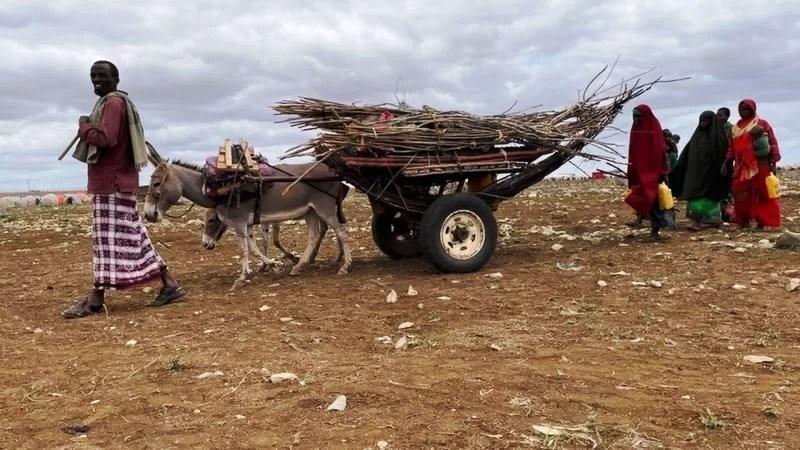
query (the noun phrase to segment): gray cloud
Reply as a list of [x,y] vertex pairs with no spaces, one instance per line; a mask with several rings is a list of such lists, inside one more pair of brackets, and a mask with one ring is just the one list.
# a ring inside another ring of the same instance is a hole
[[[22,1],[6,0],[0,8],[0,191],[25,189],[29,178],[35,188],[82,187],[86,168],[72,160],[59,162],[54,159],[74,134],[78,115],[88,113],[94,101],[87,69],[95,58],[115,61],[121,70],[121,88],[129,92],[141,111],[147,135],[165,155],[198,161],[212,153],[226,137],[246,137],[271,159],[310,136],[277,121],[269,106],[280,100],[303,95],[348,102],[394,103],[396,96],[412,104],[486,114],[502,112],[516,101],[518,109],[538,104],[551,109],[574,101],[580,88],[603,66],[621,57],[613,80],[652,69],[668,77],[692,76],[690,81],[657,87],[640,100],[652,106],[664,125],[688,138],[701,110],[734,105],[745,96],[758,100],[761,114],[774,125],[787,161],[800,161],[800,133],[790,128],[790,116],[800,104],[795,85],[800,68],[800,5],[793,1],[711,1],[698,8],[694,2],[492,1],[331,2],[247,1],[120,2]],[[631,125],[626,113],[613,124],[623,130]],[[613,140],[623,145],[626,137],[617,135]]]

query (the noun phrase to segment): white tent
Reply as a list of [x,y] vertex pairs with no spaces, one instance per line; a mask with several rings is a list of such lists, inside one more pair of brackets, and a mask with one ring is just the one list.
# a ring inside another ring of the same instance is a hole
[[20,206],[21,202],[20,197],[13,196],[8,196],[0,198],[0,209],[4,209],[14,207]]
[[57,206],[58,204],[58,197],[54,194],[50,193],[45,195],[41,198],[41,205],[46,206]]
[[24,207],[25,208],[30,208],[36,206],[36,197],[29,195],[28,196],[22,197],[21,200],[20,206]]

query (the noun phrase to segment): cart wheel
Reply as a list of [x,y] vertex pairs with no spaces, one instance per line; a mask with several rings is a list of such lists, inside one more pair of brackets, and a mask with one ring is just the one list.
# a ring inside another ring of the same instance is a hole
[[466,193],[457,193],[443,196],[434,201],[423,215],[420,227],[421,233],[420,241],[428,259],[436,268],[444,272],[459,273],[473,272],[481,269],[492,257],[497,241],[497,223],[489,206],[475,195]]
[[373,240],[381,251],[392,259],[399,259],[416,257],[421,255],[419,247],[417,228],[404,216],[400,212],[393,210],[387,210],[379,214],[374,214],[372,220],[372,232]]

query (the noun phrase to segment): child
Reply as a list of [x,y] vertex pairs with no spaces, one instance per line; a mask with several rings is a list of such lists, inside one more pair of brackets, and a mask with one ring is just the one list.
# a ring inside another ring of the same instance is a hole
[[766,157],[770,155],[770,147],[768,137],[764,130],[759,126],[755,126],[750,130],[750,134],[753,140],[753,148],[756,156],[760,158]]

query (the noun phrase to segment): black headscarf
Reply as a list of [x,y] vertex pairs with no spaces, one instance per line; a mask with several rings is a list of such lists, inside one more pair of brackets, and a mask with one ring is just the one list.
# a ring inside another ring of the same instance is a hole
[[669,176],[670,184],[673,194],[682,199],[689,200],[700,198],[709,198],[713,200],[724,200],[730,191],[730,177],[721,175],[720,170],[723,165],[728,148],[728,138],[722,121],[711,111],[704,111],[700,116],[699,122],[709,121],[710,125],[702,129],[699,124],[684,148],[675,167],[671,171]]

